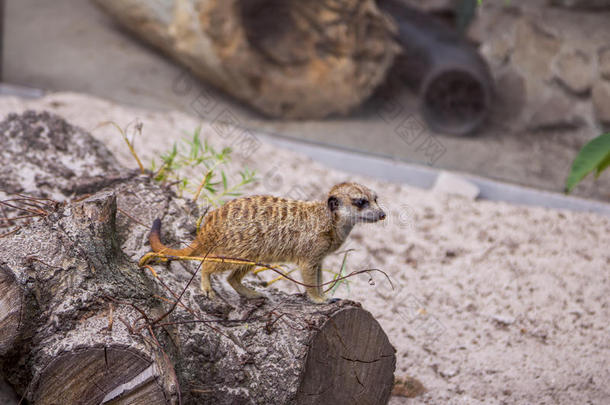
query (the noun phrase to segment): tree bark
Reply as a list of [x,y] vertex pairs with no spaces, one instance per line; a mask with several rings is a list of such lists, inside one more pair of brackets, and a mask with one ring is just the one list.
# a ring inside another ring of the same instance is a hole
[[[200,294],[195,264],[174,263],[152,269],[137,267],[137,259],[148,250],[146,239],[152,218],[162,216],[168,240],[191,239],[198,208],[156,184],[147,176],[125,175],[89,197],[46,206],[40,217],[0,238],[0,373],[22,395],[33,404],[164,404],[187,403],[242,404],[322,404],[385,403],[390,398],[395,364],[394,350],[377,321],[357,303],[346,300],[324,305],[312,305],[301,294],[289,295],[273,289],[265,289],[266,300],[244,301],[221,278],[214,281],[217,299],[209,300]],[[81,143],[86,134],[67,125],[49,127],[59,117],[30,113],[9,119],[45,127],[45,133],[68,131],[67,153]],[[51,167],[40,161],[41,172]],[[21,167],[13,166],[12,180]],[[58,160],[49,152],[48,163]],[[23,147],[32,147],[26,138]],[[19,148],[19,136],[13,147]]]
[[346,113],[366,99],[384,79],[399,49],[392,39],[393,26],[389,19],[383,17],[373,0],[309,0],[178,0],[159,2],[140,0],[95,0],[98,4],[131,31],[158,47],[189,68],[198,76],[269,116],[285,118],[310,118],[323,117],[333,113]]

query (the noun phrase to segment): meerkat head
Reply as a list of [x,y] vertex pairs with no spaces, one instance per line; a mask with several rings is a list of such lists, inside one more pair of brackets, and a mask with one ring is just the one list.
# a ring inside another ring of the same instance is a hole
[[356,183],[343,183],[333,186],[329,193],[327,201],[328,207],[334,219],[346,223],[353,224],[365,222],[367,223],[374,222],[385,219],[386,215],[377,203],[377,194],[368,188]]

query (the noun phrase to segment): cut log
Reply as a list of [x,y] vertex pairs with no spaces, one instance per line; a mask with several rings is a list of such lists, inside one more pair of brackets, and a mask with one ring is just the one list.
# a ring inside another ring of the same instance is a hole
[[[345,300],[323,305],[313,305],[301,294],[290,295],[271,289],[265,289],[266,300],[244,301],[223,279],[213,281],[218,298],[209,299],[200,294],[196,266],[174,262],[165,268],[157,267],[154,275],[150,268],[137,268],[137,258],[149,248],[145,244],[148,228],[140,223],[156,215],[163,216],[167,238],[178,238],[185,222],[192,221],[183,207],[190,207],[197,218],[197,208],[160,187],[147,177],[126,176],[87,198],[63,204],[51,204],[46,214],[0,239],[0,344],[0,373],[25,399],[35,404],[174,404],[178,403],[251,404],[321,404],[386,403],[391,393],[395,363],[394,349],[377,321],[357,303]],[[59,118],[48,115],[40,115],[43,126]]]
[[393,385],[394,351],[382,329],[369,313],[360,309],[350,308],[339,312],[329,319],[314,337],[307,357],[302,385],[297,396],[297,403],[308,404],[350,404],[387,403]]
[[[69,205],[28,226],[23,227],[15,233],[1,239],[0,264],[5,285],[22,296],[14,301],[0,301],[0,318],[11,319],[10,314],[19,313],[12,326],[14,331],[4,344],[2,367],[7,380],[28,399],[38,404],[79,403],[100,403],[108,390],[127,381],[155,362],[159,370],[163,368],[154,347],[144,340],[134,336],[128,325],[135,323],[141,315],[133,306],[119,306],[112,308],[113,300],[129,300],[154,314],[160,312],[160,307],[151,298],[155,285],[139,271],[128,272],[126,258],[118,248],[115,229],[116,200],[113,193],[103,192],[78,204]],[[114,324],[113,319],[123,320]]]
[[383,80],[399,49],[392,39],[392,22],[382,16],[373,0],[308,0],[178,0],[159,2],[143,0],[95,0],[98,4],[127,28],[145,40],[160,48],[189,68],[198,76],[269,116],[287,118],[308,118],[323,117],[333,113],[345,113],[365,100]]
[[[17,312],[26,314],[9,337],[2,367],[5,377],[27,398],[38,404],[75,403],[131,403],[138,402],[167,403],[178,399],[177,386],[185,399],[220,404],[249,403],[382,403],[388,400],[392,387],[395,360],[393,348],[377,322],[357,304],[347,301],[319,306],[311,304],[301,295],[291,296],[270,290],[267,300],[253,303],[244,301],[222,283],[215,286],[223,300],[210,300],[202,297],[196,287],[189,287],[182,301],[186,308],[178,308],[162,322],[154,322],[163,312],[162,304],[180,293],[183,283],[168,272],[159,277],[168,288],[165,292],[133,264],[128,262],[117,248],[114,226],[115,194],[102,192],[79,203],[70,205],[4,239],[0,259],[10,291],[23,288],[27,297],[18,312],[12,304],[0,303],[0,318],[9,319]],[[147,377],[141,374],[152,367]]]

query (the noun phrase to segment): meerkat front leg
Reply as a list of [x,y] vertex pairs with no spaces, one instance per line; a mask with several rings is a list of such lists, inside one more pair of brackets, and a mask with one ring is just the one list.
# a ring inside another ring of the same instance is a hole
[[241,266],[233,270],[227,279],[229,283],[235,290],[238,294],[248,299],[253,299],[262,297],[263,295],[259,292],[247,287],[242,284],[242,279],[254,266],[249,265],[245,266]]
[[307,285],[306,292],[309,300],[314,303],[319,304],[327,303],[324,295],[322,286],[323,280],[322,276],[321,263],[306,263],[301,266],[301,270],[303,282]]

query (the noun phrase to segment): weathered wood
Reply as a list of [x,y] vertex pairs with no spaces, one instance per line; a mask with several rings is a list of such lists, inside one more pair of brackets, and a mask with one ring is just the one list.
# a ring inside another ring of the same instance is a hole
[[297,404],[349,404],[384,403],[388,401],[393,386],[394,350],[380,326],[368,312],[353,308],[349,308],[339,312],[325,323],[318,333],[314,336],[306,362],[302,385],[297,396]]
[[11,272],[3,266],[0,266],[0,307],[3,311],[0,311],[0,356],[6,354],[12,347],[18,335],[20,327],[20,321],[23,296],[22,292],[15,280]]
[[[12,330],[0,332],[0,372],[21,396],[36,404],[148,404],[197,403],[231,404],[240,403],[276,404],[295,403],[383,403],[390,397],[395,361],[394,350],[378,323],[357,303],[344,301],[323,305],[310,304],[302,295],[290,295],[271,289],[265,289],[266,300],[244,301],[224,280],[216,279],[213,285],[219,297],[211,301],[200,294],[195,264],[174,263],[156,267],[156,278],[150,270],[137,268],[137,260],[146,250],[147,223],[155,216],[163,216],[168,240],[192,239],[193,220],[199,213],[198,208],[155,184],[148,176],[126,176],[85,199],[49,206],[47,214],[0,239],[0,291],[5,292],[0,301],[0,322]],[[57,117],[41,114],[33,122],[44,127],[46,121],[56,122]],[[178,295],[181,303],[170,311]],[[80,144],[72,139],[67,146]]]
[[[160,313],[159,304],[152,299],[155,292],[155,285],[128,262],[118,247],[115,228],[116,200],[113,193],[103,192],[81,202],[69,205],[3,239],[0,254],[0,263],[14,285],[23,291],[17,327],[2,361],[2,366],[8,381],[29,399],[40,404],[75,403],[100,403],[110,389],[128,381],[152,363],[156,363],[160,370],[165,369],[155,347],[133,334],[128,325],[137,323],[140,313],[132,306],[118,306],[111,310],[114,300],[129,300],[152,314]],[[15,306],[0,303],[0,318]],[[109,327],[111,319],[122,319]]]
[[345,113],[365,100],[383,80],[399,49],[392,39],[393,24],[382,16],[373,0],[308,0],[170,0],[162,2],[152,2],[145,0],[95,0],[99,5],[115,17],[123,26],[164,51],[188,67],[198,76],[270,116],[288,118],[307,118],[322,117],[334,113]]

